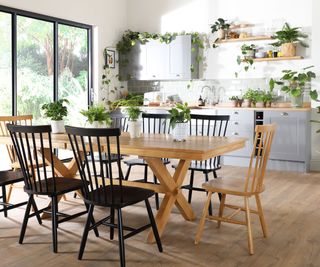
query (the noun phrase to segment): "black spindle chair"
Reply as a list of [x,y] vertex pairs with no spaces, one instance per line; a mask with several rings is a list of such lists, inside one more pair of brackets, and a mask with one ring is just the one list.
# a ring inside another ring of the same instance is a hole
[[[124,240],[150,227],[152,227],[159,251],[162,252],[162,247],[156,224],[153,215],[148,199],[154,195],[154,191],[146,189],[126,186],[122,185],[123,175],[121,168],[120,153],[120,128],[108,129],[95,129],[81,128],[66,126],[66,131],[68,135],[81,178],[84,184],[84,200],[89,206],[88,218],[84,230],[79,253],[78,258],[82,259],[89,231],[101,225],[105,225],[110,227],[110,239],[112,240],[114,236],[114,228],[118,228],[120,258],[121,266],[125,266],[125,253]],[[145,202],[149,217],[150,223],[137,229],[130,227],[124,226],[122,222],[122,208],[135,204],[142,201]],[[94,206],[110,207],[110,215],[100,220],[92,226],[90,226],[90,219],[93,218]],[[112,153],[117,155],[117,179],[112,168],[111,160],[107,163],[108,174],[104,171],[103,164],[103,156],[104,152],[108,158],[112,157]],[[118,224],[115,224],[115,209],[117,212]],[[125,235],[123,233],[124,229],[130,232]],[[94,153],[99,154],[94,157]]]
[[[29,196],[29,198],[24,217],[19,240],[22,245],[26,229],[29,218],[37,215],[40,225],[41,221],[39,214],[43,212],[47,212],[51,213],[52,223],[53,252],[57,252],[58,245],[57,230],[59,224],[87,213],[87,211],[83,211],[72,215],[68,215],[58,211],[58,197],[70,192],[77,190],[83,190],[82,181],[78,179],[59,177],[55,176],[54,165],[54,160],[52,150],[51,126],[47,125],[41,126],[25,126],[8,124],[7,127],[10,133],[13,143],[20,165],[24,178],[24,190]],[[51,197],[51,206],[38,210],[35,203],[34,195],[45,195]],[[29,213],[33,204],[34,213]],[[64,217],[60,220],[58,216]],[[98,235],[97,231],[94,232]]]
[[[142,129],[143,133],[152,134],[166,134],[170,132],[169,122],[170,114],[162,114],[142,113]],[[127,174],[126,172],[125,179],[128,181],[130,174],[132,166],[144,166],[144,178],[140,180],[135,180],[142,182],[148,182],[148,165],[145,160],[140,158],[132,159],[123,161],[128,167]],[[159,209],[159,197],[157,192],[155,195],[156,208]],[[164,164],[169,164],[170,162],[168,158],[163,158],[162,160]],[[157,184],[157,179],[154,174],[154,183]]]
[[[228,115],[209,115],[191,114],[190,129],[190,135],[205,136],[225,136],[230,116]],[[181,187],[184,189],[188,189],[188,202],[191,203],[192,197],[192,191],[206,191],[202,188],[196,187],[194,185],[194,174],[196,170],[203,173],[205,177],[205,182],[209,181],[209,173],[213,173],[214,178],[217,178],[217,173],[215,172],[221,168],[220,161],[222,157],[218,156],[204,161],[192,161],[190,165],[189,170],[191,171],[190,176],[190,183]],[[210,214],[212,214],[212,209],[210,204]]]

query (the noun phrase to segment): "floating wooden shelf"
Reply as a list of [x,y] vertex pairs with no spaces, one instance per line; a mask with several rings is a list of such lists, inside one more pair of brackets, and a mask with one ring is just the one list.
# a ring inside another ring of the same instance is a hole
[[270,61],[274,61],[289,60],[300,60],[304,58],[301,56],[295,56],[293,57],[282,57],[266,58],[254,58],[253,61],[256,62]]
[[242,38],[238,38],[224,39],[218,40],[217,43],[228,43],[237,42],[254,41],[266,40],[270,40],[273,38],[270,36],[250,36],[252,37]]

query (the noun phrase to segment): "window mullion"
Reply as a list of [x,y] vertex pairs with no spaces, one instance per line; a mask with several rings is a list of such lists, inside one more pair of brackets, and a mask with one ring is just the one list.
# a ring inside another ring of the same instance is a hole
[[12,73],[12,115],[17,115],[17,15],[16,13],[12,13],[12,21],[11,19],[12,27],[11,31],[12,37],[11,43],[12,47]]
[[58,57],[59,57],[58,37],[58,22],[55,22],[54,25],[53,48],[54,46],[54,72],[53,76],[54,88],[54,101],[58,100],[58,85],[59,69],[58,64],[59,64],[58,60],[59,61]]

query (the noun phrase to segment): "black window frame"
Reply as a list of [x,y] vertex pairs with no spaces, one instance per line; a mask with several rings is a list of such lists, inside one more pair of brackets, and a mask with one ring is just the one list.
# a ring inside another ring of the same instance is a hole
[[12,114],[13,116],[17,115],[17,16],[21,16],[53,23],[53,39],[54,63],[53,86],[53,99],[55,102],[58,98],[59,87],[58,82],[58,28],[59,24],[74,27],[81,28],[87,30],[88,63],[88,82],[87,103],[89,107],[93,102],[92,96],[93,94],[93,62],[92,58],[93,52],[93,47],[92,43],[93,37],[93,29],[92,25],[85,24],[73,21],[50,16],[14,8],[6,6],[0,5],[0,12],[11,14],[11,50],[12,59],[11,57],[12,77]]

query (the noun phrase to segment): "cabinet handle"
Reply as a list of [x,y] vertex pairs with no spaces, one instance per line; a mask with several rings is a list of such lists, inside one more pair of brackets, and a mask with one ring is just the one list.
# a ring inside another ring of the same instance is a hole
[[234,132],[231,134],[236,136],[240,134],[237,132]]
[[176,77],[180,77],[180,74],[177,74]]
[[236,125],[240,124],[239,123],[235,121],[233,124]]
[[290,115],[286,112],[283,112],[282,111],[281,116],[287,116]]
[[153,75],[151,76],[155,78],[156,76],[157,75]]
[[237,111],[235,111],[234,114],[238,115],[240,113]]

